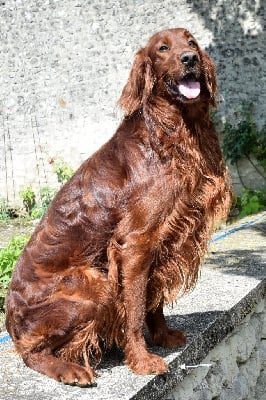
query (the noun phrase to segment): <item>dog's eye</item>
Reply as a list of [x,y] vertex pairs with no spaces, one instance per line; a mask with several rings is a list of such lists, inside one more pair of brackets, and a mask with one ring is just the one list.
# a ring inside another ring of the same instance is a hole
[[188,43],[190,47],[192,47],[196,48],[197,46],[196,42],[193,40],[189,40]]
[[159,49],[160,52],[166,52],[166,51],[170,50],[170,47],[166,45],[162,45]]

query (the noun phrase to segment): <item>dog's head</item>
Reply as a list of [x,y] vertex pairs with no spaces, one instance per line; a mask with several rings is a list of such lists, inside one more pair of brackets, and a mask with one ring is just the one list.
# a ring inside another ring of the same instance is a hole
[[121,107],[125,109],[127,116],[144,106],[152,95],[163,97],[172,102],[178,102],[188,104],[193,104],[203,100],[208,101],[211,105],[215,106],[216,84],[215,68],[211,59],[206,52],[200,49],[196,40],[187,30],[180,28],[166,30],[159,32],[152,36],[145,47],[137,52],[130,74],[129,78],[122,92],[120,103]]

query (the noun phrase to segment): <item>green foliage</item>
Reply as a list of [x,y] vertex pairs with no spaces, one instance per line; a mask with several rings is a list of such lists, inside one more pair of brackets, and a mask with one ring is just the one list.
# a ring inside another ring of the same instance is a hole
[[240,210],[240,216],[243,217],[252,214],[256,213],[266,208],[266,191],[262,191],[246,189],[243,189],[242,194],[238,199],[237,205],[239,206]]
[[[41,188],[39,194],[40,202],[35,201],[38,196],[36,196],[32,187],[29,186],[20,190],[19,194],[23,201],[23,203],[27,212],[32,219],[36,219],[42,217],[56,193],[56,190],[45,187]],[[61,160],[55,161],[53,159],[49,161],[52,166],[53,164],[53,171],[56,175],[58,182],[61,186],[67,182],[73,174],[74,171],[70,165],[65,162]],[[0,218],[1,220],[1,213]]]
[[25,208],[29,215],[31,215],[32,211],[36,204],[36,197],[34,192],[31,186],[27,186],[29,187],[23,188],[21,189],[19,193],[19,194],[23,201]]
[[0,198],[0,221],[5,221],[12,218],[13,219],[18,217],[19,216],[18,211],[16,208],[9,207],[8,204],[7,200],[2,198],[1,200]]
[[259,133],[259,137],[257,138],[257,142],[256,149],[253,149],[253,153],[257,159],[264,170],[266,170],[266,123],[262,128]]
[[234,216],[240,215],[242,217],[258,212],[266,208],[266,190],[253,190],[247,187],[239,171],[238,162],[246,157],[258,173],[265,179],[266,163],[266,123],[260,130],[253,120],[254,106],[251,102],[243,102],[239,110],[233,113],[235,119],[234,123],[229,122],[223,123],[216,113],[212,114],[212,119],[217,129],[221,134],[223,145],[223,151],[226,159],[230,161],[232,165],[235,165],[241,182],[244,188],[240,197],[237,196],[230,213]]
[[32,209],[31,214],[31,218],[35,219],[40,218],[41,218],[49,206],[54,196],[55,196],[56,190],[51,189],[47,187],[45,187],[40,189],[40,204],[36,204],[36,206]]
[[56,193],[56,190],[48,188],[49,187],[45,187],[40,189],[40,196],[42,208],[45,212],[49,206],[52,200]]
[[8,285],[10,281],[13,269],[15,264],[25,245],[29,239],[30,235],[23,236],[19,236],[15,237],[10,241],[6,247],[0,250],[0,310],[3,306],[5,297]]
[[223,139],[223,149],[226,159],[229,159],[233,165],[237,165],[238,161],[245,157],[251,161],[250,157],[251,155],[255,157],[259,165],[265,170],[266,168],[266,124],[260,131],[253,120],[252,115],[254,111],[254,104],[243,102],[240,111],[233,113],[237,121],[233,124],[227,122],[225,123],[222,131]]
[[6,287],[10,280],[14,265],[18,258],[25,245],[29,239],[29,234],[24,236],[19,236],[15,237],[10,241],[6,247],[0,250],[0,284]]
[[[226,159],[230,159],[232,165],[235,165],[238,171],[238,162],[244,158],[247,158],[257,172],[264,178],[263,171],[266,171],[266,124],[260,130],[253,120],[252,116],[254,112],[254,105],[251,103],[243,102],[239,111],[234,113],[236,119],[234,124],[229,122],[225,123],[222,130],[223,144],[223,149]],[[236,206],[240,211],[240,215],[241,217],[255,213],[266,208],[266,192],[259,190],[252,190],[246,186],[241,176],[238,172],[240,180],[244,188],[240,197],[238,197]],[[257,160],[254,162],[254,158]]]
[[[9,284],[14,266],[24,246],[29,239],[30,235],[19,236],[12,239],[4,249],[0,250],[0,311],[3,307],[8,285]],[[56,190],[45,187],[41,188],[38,197],[31,186],[26,187],[22,187],[19,194],[22,199],[25,208],[31,219],[34,219],[42,217],[56,193]],[[62,185],[67,182],[72,175],[74,171],[67,163],[61,160],[55,162],[51,160],[50,164],[53,164],[53,170],[56,175],[58,182]],[[8,219],[17,211],[9,208],[6,199],[0,199],[0,221]],[[37,197],[41,200],[37,202]]]
[[0,220],[5,220],[9,218],[8,205],[6,200],[2,198],[1,200],[0,198]]
[[70,165],[62,160],[52,161],[53,167],[53,172],[56,174],[58,182],[62,184],[62,185],[66,183],[70,178],[73,175],[74,171]]

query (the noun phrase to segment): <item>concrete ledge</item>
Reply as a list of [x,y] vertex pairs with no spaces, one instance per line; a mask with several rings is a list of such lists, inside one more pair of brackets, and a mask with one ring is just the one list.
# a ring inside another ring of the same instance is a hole
[[[53,399],[64,400],[73,399],[86,400],[90,399],[99,400],[124,399],[124,400],[181,399],[180,394],[184,388],[187,380],[195,378],[194,368],[188,368],[203,363],[208,359],[208,355],[226,340],[255,311],[257,306],[263,309],[263,300],[265,296],[266,270],[265,260],[266,240],[266,214],[264,213],[240,222],[217,234],[210,246],[210,253],[203,267],[199,281],[194,291],[177,302],[173,307],[167,307],[166,312],[169,325],[186,331],[188,340],[187,346],[177,351],[171,351],[159,348],[152,348],[152,351],[163,356],[169,365],[169,372],[162,376],[137,376],[123,365],[123,354],[116,350],[110,351],[104,358],[98,371],[97,386],[90,388],[83,389],[60,384],[27,368],[13,350],[11,341],[7,337],[4,331],[0,336],[0,400],[17,400],[22,398],[26,400],[48,400]],[[203,392],[193,391],[190,386],[190,396],[185,399],[212,399],[211,394],[206,397],[201,397]],[[216,399],[224,399],[216,395]],[[231,377],[226,377],[229,382]],[[195,382],[200,382],[199,377]]]

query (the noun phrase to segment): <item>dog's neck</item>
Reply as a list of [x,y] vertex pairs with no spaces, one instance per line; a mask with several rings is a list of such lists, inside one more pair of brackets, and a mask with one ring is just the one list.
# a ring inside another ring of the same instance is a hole
[[[152,147],[159,155],[163,159],[167,160],[174,158],[178,148],[188,149],[192,144],[198,148],[200,153],[204,153],[206,158],[211,158],[213,150],[208,149],[209,145],[218,149],[218,139],[212,121],[210,120],[209,103],[202,101],[199,103],[187,104],[176,102],[169,103],[166,99],[157,97],[155,102],[151,97],[143,106],[137,117],[143,119],[149,133],[149,140]],[[205,143],[203,147],[201,143]]]
[[169,100],[162,97],[156,97],[156,100],[151,97],[143,104],[142,111],[143,117],[149,130],[155,132],[158,128],[165,134],[173,137],[179,134],[183,130],[184,126],[188,127],[189,132],[197,133],[199,124],[200,124],[202,129],[207,129],[211,126],[209,106],[208,102],[204,101],[189,104],[176,101],[169,102]]

